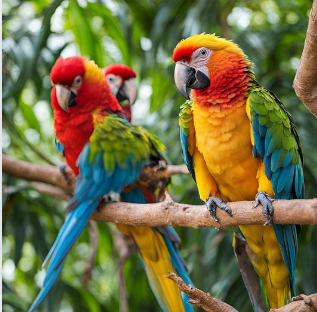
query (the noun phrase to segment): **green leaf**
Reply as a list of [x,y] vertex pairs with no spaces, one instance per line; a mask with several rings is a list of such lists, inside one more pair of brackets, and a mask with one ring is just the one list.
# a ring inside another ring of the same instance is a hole
[[40,126],[38,121],[33,111],[32,107],[26,104],[21,100],[19,102],[19,108],[26,121],[30,127],[36,130],[40,133]]

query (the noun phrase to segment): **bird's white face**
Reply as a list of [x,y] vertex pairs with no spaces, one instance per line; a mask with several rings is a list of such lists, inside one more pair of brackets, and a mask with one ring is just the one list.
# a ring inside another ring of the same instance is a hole
[[176,63],[174,75],[175,84],[182,95],[188,99],[189,99],[187,88],[194,89],[204,89],[210,85],[210,81],[208,67],[208,63],[211,55],[213,51],[205,47],[201,47],[194,51],[191,56],[189,62],[185,59],[177,61]]
[[110,73],[106,75],[106,80],[111,90],[111,92],[118,100],[120,102],[123,100],[128,100],[129,104],[133,105],[136,100],[137,96],[137,88],[135,80],[135,78],[131,78],[127,80],[123,81],[122,77],[118,75],[115,75]]
[[122,78],[113,74],[110,74],[106,75],[106,80],[111,90],[111,93],[115,96],[117,95],[118,91],[121,86],[123,82]]

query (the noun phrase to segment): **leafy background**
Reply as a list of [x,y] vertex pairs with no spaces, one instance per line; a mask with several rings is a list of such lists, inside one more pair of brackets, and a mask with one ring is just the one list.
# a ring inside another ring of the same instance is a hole
[[[174,86],[172,52],[178,41],[193,34],[202,32],[215,33],[232,39],[239,44],[254,63],[256,75],[261,84],[274,92],[285,104],[294,117],[304,149],[306,193],[308,198],[316,196],[317,182],[317,146],[316,141],[317,123],[295,95],[292,84],[304,43],[311,1],[305,0],[265,0],[261,1],[205,0],[190,1],[182,0],[136,0],[74,1],[50,0],[35,1],[3,0],[3,73],[3,128],[2,132],[3,152],[14,157],[36,163],[62,164],[54,145],[53,118],[50,103],[50,69],[59,56],[85,55],[102,67],[111,63],[121,62],[132,66],[138,73],[139,97],[133,108],[133,122],[145,126],[159,136],[167,146],[168,154],[173,164],[182,164],[181,146],[178,142],[178,119],[179,107],[184,101]],[[64,218],[65,202],[36,192],[27,182],[3,175],[3,260],[3,312],[26,311],[39,290],[45,274],[40,268],[42,262],[55,238]],[[90,250],[88,231],[84,232],[68,257],[60,281],[39,311],[93,311],[119,311],[118,281],[115,274],[118,257],[110,230],[113,225],[99,223],[100,240],[93,276],[88,288],[82,286],[81,279],[84,263]],[[252,311],[231,246],[232,230],[226,230],[178,228],[183,244],[182,254],[188,264],[191,278],[197,287],[230,304],[240,311]],[[304,226],[299,239],[299,251],[296,286],[298,293],[312,294],[317,288],[317,229],[312,226]],[[129,297],[130,311],[160,311],[149,287],[138,256],[134,254],[124,267]],[[176,201],[197,204],[201,203],[194,183],[189,176],[175,176],[170,191]]]

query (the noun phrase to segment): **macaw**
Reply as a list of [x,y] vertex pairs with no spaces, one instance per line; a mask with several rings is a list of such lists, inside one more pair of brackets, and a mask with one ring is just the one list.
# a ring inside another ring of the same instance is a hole
[[113,64],[104,68],[104,74],[107,82],[110,88],[111,92],[117,99],[122,107],[124,115],[129,122],[131,122],[132,112],[131,107],[136,100],[137,96],[137,87],[135,81],[136,76],[136,72],[130,67],[126,65],[122,64]]
[[[181,107],[180,118],[180,134],[184,160],[197,185],[200,197],[204,201],[212,217],[217,221],[216,208],[220,208],[231,214],[230,208],[224,201],[256,200],[256,206],[261,204],[267,220],[266,225],[271,225],[273,212],[272,201],[278,199],[304,198],[303,157],[301,145],[293,119],[285,107],[275,95],[259,85],[252,70],[253,65],[237,44],[213,35],[203,33],[180,41],[173,52],[173,59],[176,64],[174,77],[177,88],[188,101]],[[298,246],[297,236],[299,228],[295,225],[285,225],[273,224],[273,226],[243,225],[238,226],[239,235],[243,236],[250,248],[249,256],[255,270],[265,286],[266,296],[271,307],[278,308],[289,302],[292,296],[295,296],[295,268]],[[189,97],[186,89],[191,89]]]
[[[186,265],[179,252],[181,242],[179,237],[175,230],[169,226],[151,228],[149,227],[139,227],[117,224],[118,229],[133,240],[138,249],[145,268],[150,285],[160,305],[164,311],[182,311],[185,309],[178,303],[177,305],[171,304],[169,309],[167,302],[172,302],[171,298],[176,293],[169,293],[167,279],[163,277],[169,272],[174,271],[185,279],[187,283],[193,285],[187,274],[187,270]],[[120,64],[114,64],[107,66],[104,70],[104,75],[112,93],[117,99],[122,107],[125,116],[130,122],[132,116],[131,105],[133,105],[137,96],[137,87],[135,81],[136,73],[133,69],[126,65]],[[156,203],[160,194],[166,187],[171,179],[167,179],[160,185],[149,185],[138,180],[133,186],[126,187],[121,194],[122,201],[137,203]],[[193,311],[191,305],[187,303],[189,297],[181,292],[186,311]],[[157,159],[151,159],[150,165],[155,165],[160,168],[161,160]],[[131,191],[136,187],[139,191]]]
[[[74,195],[67,205],[67,216],[49,253],[44,261],[43,266],[49,262],[45,279],[41,290],[28,311],[33,312],[45,298],[60,274],[64,263],[69,252],[84,229],[91,215],[99,204],[102,197],[111,191],[119,193],[127,186],[135,184],[143,167],[152,159],[162,158],[164,146],[156,137],[141,127],[133,126],[124,118],[122,109],[106,83],[102,70],[93,62],[81,57],[73,57],[65,59],[61,57],[56,62],[51,71],[51,80],[53,87],[51,95],[51,102],[54,113],[54,128],[57,139],[56,144],[59,150],[65,157],[66,162],[77,176]],[[175,297],[166,303],[166,307],[183,305],[177,286],[172,282],[166,284],[164,291],[169,290]],[[131,192],[141,197],[140,190],[136,186]],[[163,244],[165,238],[161,237],[155,244]],[[172,256],[178,257],[177,251]],[[178,262],[181,267],[183,262]]]

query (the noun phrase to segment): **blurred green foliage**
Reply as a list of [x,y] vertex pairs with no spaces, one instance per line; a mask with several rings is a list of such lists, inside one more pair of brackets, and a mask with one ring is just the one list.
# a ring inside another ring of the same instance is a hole
[[[4,154],[36,163],[60,164],[62,160],[55,149],[52,115],[50,104],[50,69],[60,55],[69,56],[80,54],[95,60],[99,66],[120,62],[130,65],[138,72],[139,99],[133,108],[133,122],[145,126],[158,135],[167,146],[169,159],[175,164],[183,163],[180,144],[176,143],[179,135],[178,124],[179,107],[184,101],[174,86],[172,52],[179,40],[193,34],[203,32],[215,33],[232,39],[239,44],[254,63],[258,81],[277,95],[285,104],[294,117],[304,149],[306,193],[307,198],[316,196],[317,182],[317,147],[316,142],[317,122],[295,95],[292,83],[303,47],[311,4],[310,0],[265,0],[261,1],[203,0],[192,1],[180,0],[130,0],[78,1],[46,0],[38,1],[4,0],[2,4],[3,14],[3,127],[2,138]],[[43,260],[54,240],[63,221],[65,202],[52,197],[40,195],[26,182],[4,175],[3,214],[3,312],[26,311],[39,290],[45,274],[40,268]],[[70,254],[63,271],[61,279],[39,311],[119,311],[118,284],[115,273],[118,255],[114,247],[108,224],[99,223],[100,242],[92,279],[88,288],[82,287],[81,278],[85,260],[90,250],[88,231],[84,232]],[[231,246],[232,230],[178,228],[183,244],[182,254],[188,264],[191,278],[197,287],[230,304],[240,311],[252,311]],[[317,239],[316,227],[304,225],[299,240],[299,251],[296,286],[298,293],[312,294],[317,288],[317,254],[315,250]],[[134,255],[128,262],[124,269],[129,296],[130,311],[160,311],[148,284],[138,256]],[[201,203],[194,183],[189,176],[175,176],[170,191],[176,201],[197,204]]]

